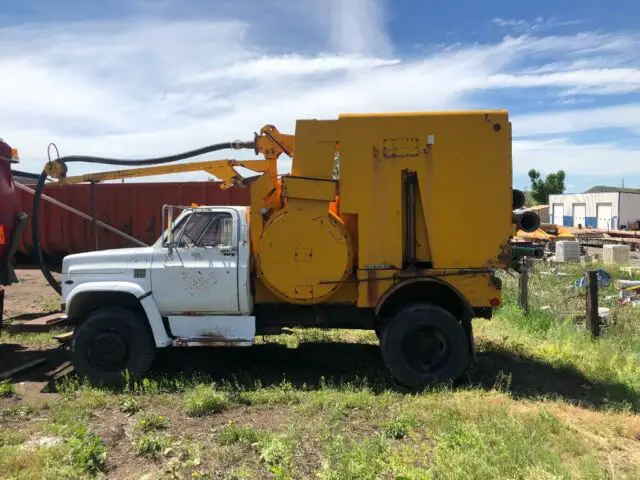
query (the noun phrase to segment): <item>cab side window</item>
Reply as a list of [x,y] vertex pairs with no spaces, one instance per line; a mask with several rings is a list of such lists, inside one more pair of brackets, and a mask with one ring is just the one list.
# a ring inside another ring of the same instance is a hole
[[211,215],[212,219],[202,236],[199,245],[205,247],[215,247],[219,245],[231,245],[232,241],[232,235],[233,221],[232,216],[228,213],[212,213]]
[[177,234],[178,244],[179,247],[193,247],[199,245],[199,241],[203,234],[206,230],[212,219],[212,214],[209,212],[194,212],[186,218],[184,224]]

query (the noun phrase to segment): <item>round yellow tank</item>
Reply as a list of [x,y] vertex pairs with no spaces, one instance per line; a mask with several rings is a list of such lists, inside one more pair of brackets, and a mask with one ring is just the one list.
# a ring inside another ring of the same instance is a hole
[[265,226],[258,246],[258,274],[266,286],[277,296],[289,303],[306,304],[320,303],[328,298],[342,285],[338,282],[345,281],[351,270],[353,259],[353,251],[347,229],[341,219],[331,212],[327,211],[319,215],[311,215],[308,210],[286,207],[272,216]]

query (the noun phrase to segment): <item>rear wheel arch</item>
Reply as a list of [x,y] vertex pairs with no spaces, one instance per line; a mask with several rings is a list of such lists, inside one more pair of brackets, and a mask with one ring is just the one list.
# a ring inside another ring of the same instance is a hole
[[403,310],[409,305],[434,305],[447,311],[460,322],[467,336],[468,353],[475,359],[475,351],[473,343],[472,319],[474,315],[473,307],[459,290],[449,283],[439,278],[419,278],[405,280],[395,285],[387,291],[379,301],[375,309],[375,314],[377,319],[375,331],[380,339],[385,322],[391,321],[395,314]]
[[473,309],[471,305],[461,292],[448,282],[438,278],[422,278],[405,280],[393,286],[380,299],[375,309],[375,313],[378,318],[383,320],[392,316],[407,305],[415,303],[432,303],[446,310],[463,323],[470,321],[473,316]]

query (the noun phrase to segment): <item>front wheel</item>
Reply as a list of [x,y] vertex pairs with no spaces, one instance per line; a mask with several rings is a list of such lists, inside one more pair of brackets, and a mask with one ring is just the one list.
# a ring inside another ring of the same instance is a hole
[[74,332],[71,349],[73,366],[77,374],[81,377],[85,377],[95,384],[115,386],[123,383],[125,371],[134,376],[140,376],[147,372],[155,356],[155,346],[151,335],[142,318],[131,310],[119,307],[106,307],[90,313],[84,322],[80,324]]
[[411,388],[418,389],[440,382],[452,381],[461,377],[469,365],[470,358],[467,334],[458,319],[445,309],[429,303],[422,303],[408,306],[399,311],[385,322],[381,337],[381,348],[384,361],[393,376],[401,383]]

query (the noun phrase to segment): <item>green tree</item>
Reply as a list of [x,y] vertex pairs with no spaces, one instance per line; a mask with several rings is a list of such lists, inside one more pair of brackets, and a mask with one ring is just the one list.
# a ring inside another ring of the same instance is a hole
[[549,195],[556,194],[562,194],[565,190],[565,172],[561,170],[557,172],[548,174],[545,178],[542,178],[540,172],[534,169],[532,169],[527,173],[531,181],[531,194],[534,200],[539,204],[547,204],[549,199]]

